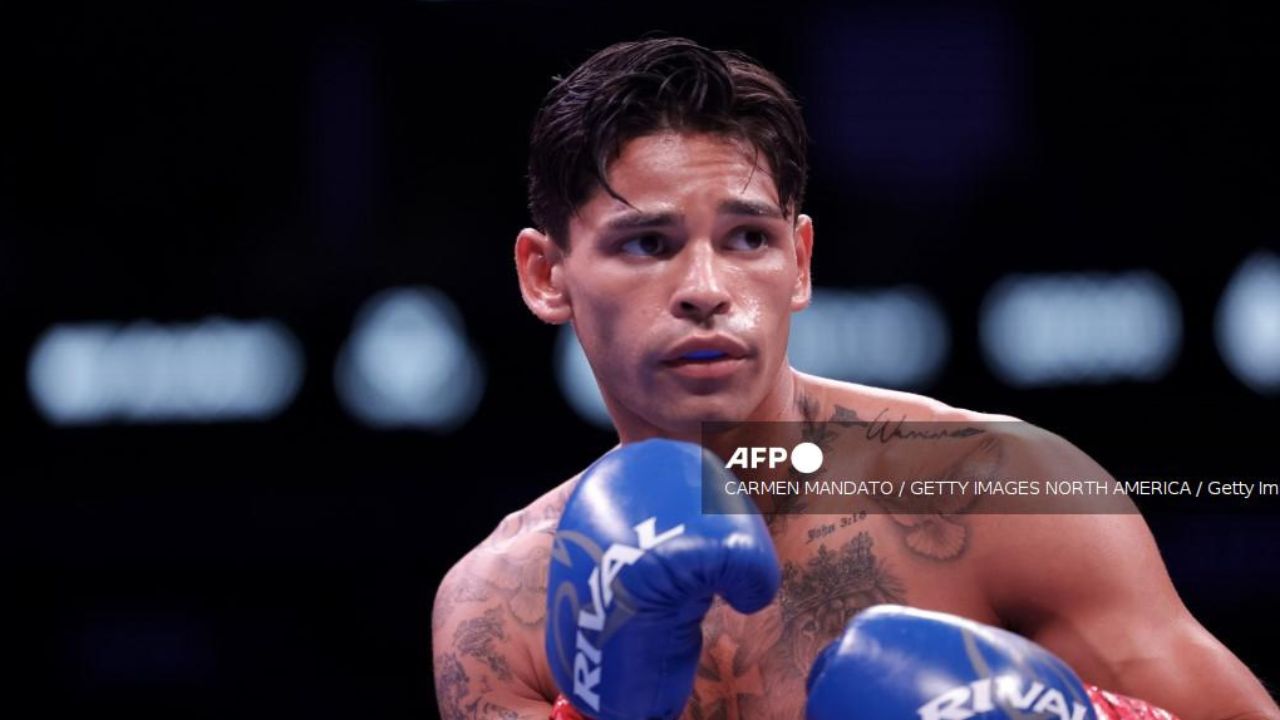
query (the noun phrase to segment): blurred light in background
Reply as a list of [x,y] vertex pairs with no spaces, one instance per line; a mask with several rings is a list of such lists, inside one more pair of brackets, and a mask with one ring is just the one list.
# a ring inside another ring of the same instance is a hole
[[612,429],[612,423],[590,366],[579,341],[570,324],[561,325],[555,346],[554,355],[555,374],[562,392],[572,409],[587,422],[605,429]]
[[165,326],[143,320],[123,327],[108,323],[54,325],[39,338],[28,360],[28,388],[37,409],[50,423],[62,425],[113,422],[194,422],[262,420],[280,413],[294,398],[303,377],[304,361],[296,339],[282,324],[271,320],[237,321],[214,317],[192,324]]
[[1165,282],[1152,272],[1138,271],[1121,274],[1090,273],[1042,275],[1011,275],[997,282],[983,302],[980,319],[981,344],[989,366],[1000,379],[1014,387],[1082,383],[1100,383],[1121,380],[1155,381],[1165,375],[1175,359],[1181,344],[1181,312],[1176,296]]
[[859,292],[830,289],[814,289],[810,308],[793,315],[788,352],[791,363],[796,369],[825,377],[896,388],[919,388],[927,385],[944,364],[950,347],[950,333],[944,314],[927,293],[914,286]]
[[477,354],[469,344],[459,312],[444,294],[428,286],[388,289],[368,301],[358,314],[351,333],[340,352],[335,369],[335,384],[338,396],[350,413],[366,424],[381,428],[405,427],[449,431],[465,423],[476,410],[485,386],[485,371]]
[[1224,361],[1240,381],[1258,393],[1271,393],[1280,389],[1280,258],[1270,252],[1257,252],[1246,259],[1233,275],[1218,306],[1215,321],[1216,342]]

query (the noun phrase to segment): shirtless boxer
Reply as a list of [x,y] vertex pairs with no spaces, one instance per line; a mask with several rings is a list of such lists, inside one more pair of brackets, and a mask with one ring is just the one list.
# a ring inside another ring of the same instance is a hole
[[[864,423],[879,419],[978,423],[1013,419],[954,408],[927,397],[817,378],[793,370],[785,358],[790,314],[808,305],[815,225],[801,212],[807,163],[805,131],[796,104],[772,75],[744,58],[710,52],[686,40],[666,39],[616,45],[594,56],[550,92],[535,124],[531,146],[530,197],[536,228],[519,232],[514,252],[522,295],[533,314],[549,324],[573,323],[624,447],[655,437],[699,443],[702,422],[729,420]],[[703,640],[685,718],[798,718],[804,714],[805,681],[818,653],[863,608],[888,602],[948,613],[1015,631],[1058,654],[1087,682],[1151,701],[1188,720],[1280,718],[1280,713],[1256,678],[1188,613],[1171,584],[1150,533],[1138,514],[966,514],[908,519],[883,513],[839,515],[772,515],[767,527],[780,567],[781,589],[771,604],[747,616],[718,598],[701,622]],[[511,516],[448,572],[436,596],[432,626],[437,699],[444,718],[546,718],[559,693],[545,653],[547,582],[553,536],[577,476]],[[1066,440],[1019,423],[1020,430],[994,438],[999,450],[969,470],[1101,477],[1106,473]]]

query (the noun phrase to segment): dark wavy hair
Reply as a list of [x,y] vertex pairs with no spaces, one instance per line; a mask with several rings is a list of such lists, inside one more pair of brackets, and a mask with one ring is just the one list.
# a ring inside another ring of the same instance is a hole
[[713,51],[685,38],[672,37],[619,43],[598,52],[564,78],[559,78],[544,100],[532,127],[528,176],[529,207],[535,224],[561,247],[567,248],[569,219],[597,185],[622,202],[627,202],[607,183],[607,169],[629,139],[664,130],[716,133],[746,141],[768,161],[784,212],[793,216],[802,204],[807,175],[807,134],[797,102],[776,76],[745,55],[733,52]]

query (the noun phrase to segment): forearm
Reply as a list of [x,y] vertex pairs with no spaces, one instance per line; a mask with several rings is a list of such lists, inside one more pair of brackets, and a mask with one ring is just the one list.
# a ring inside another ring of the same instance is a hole
[[551,715],[551,703],[526,693],[523,688],[502,685],[503,680],[477,664],[461,660],[456,653],[442,653],[434,657],[437,701],[441,717],[445,720],[478,720],[492,718],[504,720],[547,720]]

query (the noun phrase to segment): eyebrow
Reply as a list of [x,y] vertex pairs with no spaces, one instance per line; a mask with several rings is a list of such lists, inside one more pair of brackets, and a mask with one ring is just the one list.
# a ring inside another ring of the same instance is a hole
[[[657,212],[632,211],[621,214],[604,222],[604,229],[609,231],[643,229],[667,226],[678,224],[682,219],[681,214],[669,211]],[[721,202],[717,207],[717,214],[726,215],[735,215],[776,219],[785,219],[783,212],[774,204],[754,200],[730,199]]]
[[784,213],[775,204],[753,200],[731,199],[722,202],[717,209],[718,214],[741,215],[779,219],[785,219]]

